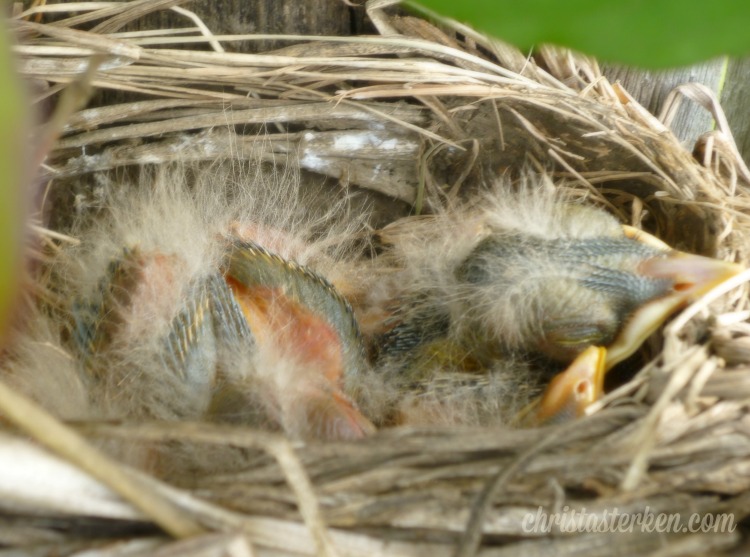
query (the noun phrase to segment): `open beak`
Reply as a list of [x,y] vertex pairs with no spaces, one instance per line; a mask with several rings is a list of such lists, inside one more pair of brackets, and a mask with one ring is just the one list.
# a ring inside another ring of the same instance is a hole
[[694,301],[714,288],[742,271],[742,267],[736,264],[701,256],[670,250],[665,255],[650,259],[642,263],[639,270],[643,275],[659,279],[669,279],[673,285],[672,292],[645,304],[632,315],[614,342],[607,348],[606,369],[608,370],[634,353],[643,342],[664,323],[667,318],[676,311],[687,304]]
[[591,346],[580,354],[566,370],[553,378],[546,390],[530,420],[535,425],[564,422],[583,415],[586,408],[601,396],[603,389],[607,349],[596,346]]

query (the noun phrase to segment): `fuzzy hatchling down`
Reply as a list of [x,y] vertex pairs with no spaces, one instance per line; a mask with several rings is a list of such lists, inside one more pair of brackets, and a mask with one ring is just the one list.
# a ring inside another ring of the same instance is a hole
[[[177,167],[142,172],[141,184],[113,187],[99,216],[78,226],[81,245],[64,250],[51,265],[49,289],[58,294],[62,307],[35,310],[39,323],[30,323],[31,337],[21,342],[14,366],[14,378],[50,408],[65,408],[57,396],[71,396],[68,389],[52,392],[37,380],[36,362],[23,362],[25,347],[39,330],[60,338],[50,357],[65,357],[66,378],[55,379],[77,387],[75,413],[100,419],[139,420],[147,418],[221,421],[282,430],[296,438],[357,439],[387,425],[409,423],[513,424],[565,420],[579,415],[601,394],[604,371],[630,354],[676,308],[739,270],[731,264],[676,252],[652,238],[624,228],[602,210],[561,198],[544,176],[527,175],[514,195],[505,184],[494,184],[478,202],[457,207],[434,216],[404,221],[380,233],[381,253],[369,262],[350,238],[364,231],[364,217],[346,210],[346,201],[323,211],[321,199],[305,199],[292,176],[278,177],[258,169],[245,180],[231,180],[216,167],[201,174]],[[570,368],[554,380],[542,400],[538,400],[552,372]]]

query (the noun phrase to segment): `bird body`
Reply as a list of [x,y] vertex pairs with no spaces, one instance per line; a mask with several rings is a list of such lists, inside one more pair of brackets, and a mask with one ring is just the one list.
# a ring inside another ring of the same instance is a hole
[[[481,401],[498,396],[497,384],[509,386],[496,412],[481,412],[491,421],[516,422],[519,412],[548,389],[537,414],[538,422],[554,421],[562,416],[579,415],[601,394],[604,372],[631,354],[675,310],[741,270],[737,265],[677,252],[648,234],[622,226],[604,210],[560,196],[546,176],[528,175],[515,191],[502,182],[474,201],[434,216],[402,221],[382,233],[394,288],[393,298],[383,303],[392,310],[380,323],[381,329],[371,331],[379,358],[378,372],[410,396],[400,396],[396,404],[403,421],[414,421],[425,404],[427,416],[434,416],[435,399],[466,399],[472,403],[453,403],[453,408],[467,408],[470,423]],[[564,370],[571,367],[548,388],[551,376]],[[603,351],[587,352],[590,347],[608,348]]]
[[[406,233],[402,222],[398,237],[390,239],[394,246],[393,255],[403,275],[397,282],[407,284],[412,303],[399,305],[400,320],[425,319],[428,312],[446,315],[455,337],[481,334],[498,342],[501,353],[539,351],[540,336],[553,333],[553,316],[561,316],[554,325],[564,329],[567,322],[574,326],[580,319],[582,330],[601,320],[603,327],[616,328],[616,311],[627,311],[628,307],[612,307],[637,304],[648,297],[648,291],[641,296],[636,290],[657,285],[628,283],[628,274],[640,259],[657,252],[654,248],[625,238],[621,226],[607,213],[594,207],[567,202],[552,191],[530,185],[518,194],[500,190],[487,194],[477,208],[459,209],[420,223]],[[606,298],[619,288],[623,295],[611,301]],[[592,311],[613,313],[609,315],[591,315]],[[612,337],[615,331],[607,330],[601,334]],[[569,355],[560,355],[569,361]]]
[[[359,216],[341,218],[347,207],[305,199],[294,180],[259,170],[245,182],[229,171],[223,189],[215,168],[203,173],[180,168],[144,169],[136,182],[112,183],[94,216],[86,216],[71,232],[81,243],[60,249],[50,264],[45,286],[56,298],[52,304],[38,303],[13,357],[13,382],[48,406],[56,406],[58,394],[35,379],[38,362],[28,354],[38,344],[54,345],[49,362],[60,354],[68,364],[59,368],[87,404],[61,412],[61,417],[131,420],[162,419],[231,421],[286,431],[296,438],[358,438],[374,429],[341,388],[343,373],[361,374],[366,363],[357,326],[348,303],[322,275],[337,277],[337,269],[347,269],[351,258],[338,246],[364,223]],[[257,242],[274,247],[278,253],[269,252]]]
[[[298,435],[322,438],[358,438],[374,431],[374,427],[354,406],[343,390],[344,374],[364,374],[367,366],[358,327],[349,304],[327,280],[308,269],[270,253],[255,243],[234,242],[226,263],[225,277],[262,353],[276,355],[277,362],[263,362],[271,367],[276,381],[275,392],[284,394],[273,397],[276,419]],[[280,374],[275,371],[286,367],[294,371],[288,374]]]
[[[385,425],[405,423],[515,423],[532,400],[542,401],[525,422],[546,422],[577,415],[600,393],[604,370],[636,349],[643,335],[629,329],[652,329],[685,301],[738,269],[682,253],[677,264],[669,247],[629,232],[602,210],[558,197],[546,177],[529,177],[517,193],[500,183],[479,199],[430,217],[401,221],[380,232],[383,250],[371,261],[341,240],[365,230],[364,218],[347,210],[346,204],[320,210],[326,201],[306,199],[293,180],[255,172],[247,182],[165,167],[134,184],[113,186],[99,217],[76,228],[81,244],[64,250],[53,260],[48,288],[58,294],[59,307],[34,309],[36,320],[11,360],[16,383],[66,418],[204,419],[280,429],[297,438],[357,439]],[[70,388],[51,393],[33,371],[39,363],[32,355],[34,343],[56,346],[50,353],[65,360],[59,368]],[[55,399],[58,394],[86,402],[74,409]],[[543,397],[539,399],[552,374],[566,369]],[[658,302],[663,305],[647,314],[640,311]],[[690,283],[696,267],[699,289]],[[616,346],[611,358],[605,346]]]

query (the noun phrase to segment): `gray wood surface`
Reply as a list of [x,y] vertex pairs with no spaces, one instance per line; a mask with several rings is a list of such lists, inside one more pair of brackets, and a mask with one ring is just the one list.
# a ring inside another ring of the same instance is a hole
[[[179,10],[183,9],[192,12],[215,34],[290,34],[326,36],[344,36],[373,31],[365,21],[364,6],[350,5],[341,0],[209,0],[198,1],[174,0],[160,0],[144,7],[145,11],[152,12],[125,23],[121,27],[109,31],[132,31],[156,29],[170,29],[195,26],[195,22]],[[269,40],[255,40],[236,42],[222,42],[222,47],[228,52],[265,52],[290,46],[289,41]],[[93,100],[94,105],[104,106],[137,100],[133,94],[119,91],[104,91]],[[178,10],[163,9],[164,2],[175,5]],[[201,48],[191,42],[187,48]],[[181,48],[177,43],[169,48]]]
[[[671,70],[651,71],[615,65],[604,65],[602,71],[611,82],[617,81],[646,108],[652,113],[658,116],[661,112],[668,95],[674,88],[685,83],[696,82],[703,83],[718,95],[724,63],[723,59],[717,59],[692,66]],[[688,149],[692,149],[696,139],[704,133],[713,129],[713,118],[705,109],[685,99],[675,115],[669,126]]]
[[750,162],[750,58],[743,58],[739,59],[732,59],[729,63],[724,87],[722,92],[721,101],[739,150],[746,162]]
[[[214,0],[194,2],[178,2],[179,6],[195,13],[214,34],[301,34],[345,36],[356,32],[364,15],[364,9],[351,7],[341,0]],[[195,25],[189,18],[175,11],[160,10],[128,24],[128,29],[140,29],[188,27]],[[227,50],[246,52],[264,51],[288,45],[288,43],[273,41],[250,41],[238,43],[225,43]]]

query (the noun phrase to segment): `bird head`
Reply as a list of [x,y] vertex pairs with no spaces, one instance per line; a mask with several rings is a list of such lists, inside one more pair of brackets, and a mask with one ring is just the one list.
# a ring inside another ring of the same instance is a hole
[[606,212],[585,206],[560,204],[547,209],[548,226],[529,231],[517,226],[494,227],[490,224],[454,272],[461,286],[459,298],[468,317],[466,326],[487,330],[505,350],[526,353],[539,353],[555,361],[568,363],[590,346],[607,346],[606,369],[610,368],[627,357],[676,310],[740,271],[739,265],[675,250],[650,235],[619,224]]

